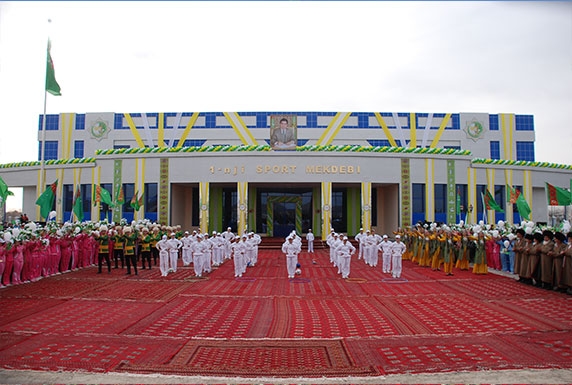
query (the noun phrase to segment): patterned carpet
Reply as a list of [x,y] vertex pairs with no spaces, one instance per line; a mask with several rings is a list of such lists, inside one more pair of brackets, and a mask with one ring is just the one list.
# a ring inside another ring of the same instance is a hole
[[179,266],[177,272],[161,278],[158,267],[127,276],[122,268],[98,274],[95,266],[0,290],[0,368],[7,369],[57,371],[117,372],[240,377],[368,377],[394,374],[538,368],[572,368],[572,297],[518,283],[510,278],[493,274],[481,275],[455,270],[452,276],[404,261],[402,278],[396,279],[353,258],[350,279],[344,281],[330,263],[327,250],[318,250],[313,258],[304,252],[300,258],[303,274],[288,280],[284,256],[277,250],[260,251],[259,262],[240,278],[234,278],[233,261],[228,261],[204,278],[196,278],[192,267]]

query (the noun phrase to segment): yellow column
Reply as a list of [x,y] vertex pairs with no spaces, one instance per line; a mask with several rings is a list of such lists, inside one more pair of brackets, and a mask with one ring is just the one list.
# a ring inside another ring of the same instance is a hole
[[[493,197],[494,199],[495,195],[495,170],[493,169],[486,169],[487,188]],[[487,223],[492,224],[496,223],[495,222],[495,211],[493,210],[487,210]]]
[[240,235],[244,234],[247,230],[248,223],[247,219],[248,207],[248,182],[237,182],[238,196],[238,215],[237,234]]
[[209,229],[208,227],[209,225],[209,182],[199,182],[199,193],[200,211],[199,216],[200,228],[202,233],[208,233]]
[[371,229],[371,204],[372,182],[362,182],[361,185],[361,226],[365,229]]
[[467,176],[467,200],[468,208],[472,208],[468,216],[467,222],[472,224],[476,223],[477,211],[477,207],[476,184],[476,169],[469,167],[467,170],[468,175]]
[[[506,197],[511,195],[509,195],[511,191],[508,191],[506,185],[511,186],[512,188],[513,182],[513,171],[511,170],[506,169],[504,170],[505,178],[505,201],[507,200]],[[512,203],[507,202],[506,204],[505,211],[505,222],[512,224],[514,223],[514,218],[513,207]]]
[[321,182],[322,204],[322,238],[324,241],[329,233],[330,235],[331,223],[331,204],[332,182]]
[[425,220],[431,222],[435,220],[434,190],[434,159],[425,159],[425,171],[426,181],[425,185],[426,195],[425,201],[426,199]]

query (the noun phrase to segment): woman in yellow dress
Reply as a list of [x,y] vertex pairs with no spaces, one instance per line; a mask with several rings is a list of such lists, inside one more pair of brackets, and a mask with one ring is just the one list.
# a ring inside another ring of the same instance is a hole
[[475,257],[473,269],[473,274],[487,274],[488,272],[485,244],[486,240],[485,234],[481,230],[473,241],[476,245]]
[[457,235],[456,240],[458,247],[456,266],[455,267],[461,270],[469,270],[469,241],[470,243],[469,237],[468,230],[463,230],[461,234]]

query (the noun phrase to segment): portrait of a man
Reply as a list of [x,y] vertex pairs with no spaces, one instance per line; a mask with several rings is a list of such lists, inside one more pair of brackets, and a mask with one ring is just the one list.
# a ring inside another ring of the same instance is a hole
[[297,143],[297,137],[296,116],[281,115],[279,116],[271,116],[270,144],[273,149],[278,150],[295,150]]

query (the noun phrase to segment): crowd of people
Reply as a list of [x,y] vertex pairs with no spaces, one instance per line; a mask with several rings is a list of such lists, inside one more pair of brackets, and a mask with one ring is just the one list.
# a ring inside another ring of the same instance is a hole
[[[234,260],[234,277],[241,278],[248,268],[256,266],[261,237],[253,232],[235,235],[230,228],[223,232],[206,233],[183,231],[180,226],[165,226],[145,220],[128,223],[122,219],[121,223],[91,222],[58,224],[52,221],[42,226],[31,221],[0,230],[0,286],[15,285],[53,275],[94,265],[98,266],[97,274],[103,273],[104,262],[109,275],[114,268],[128,275],[138,273],[138,269],[151,269],[158,266],[163,277],[176,272],[179,259],[185,267],[192,265],[196,277],[202,277],[228,260]],[[373,230],[361,230],[354,238],[355,247],[346,234],[336,233],[333,228],[325,240],[329,250],[330,262],[344,279],[349,278],[352,256],[376,269],[381,258],[382,274],[391,274],[391,278],[401,278],[403,260],[409,260],[421,266],[453,276],[455,269],[470,270],[476,274],[487,274],[490,268],[512,274],[522,283],[572,294],[572,233],[566,220],[559,230],[538,226],[528,220],[518,225],[509,225],[500,220],[496,225],[477,224],[471,225],[461,223],[452,225],[433,223],[420,223],[415,226],[396,230],[392,241],[387,235],[380,236]],[[298,257],[302,250],[302,238],[293,230],[286,238],[282,246],[285,257],[288,278],[293,278],[301,272]],[[307,253],[313,255],[314,235],[310,229],[306,235]]]
[[436,271],[442,271],[448,275],[453,275],[453,269],[469,270],[472,263],[472,272],[476,274],[487,274],[489,269],[492,269],[518,275],[518,281],[543,288],[572,294],[572,234],[569,222],[565,220],[558,230],[537,225],[529,220],[517,225],[509,225],[500,220],[495,226],[481,223],[474,225],[467,225],[462,222],[456,225],[449,226],[445,224],[419,224],[411,228],[399,229],[396,233],[400,234],[408,249],[402,258],[412,261],[420,266],[429,267]]

